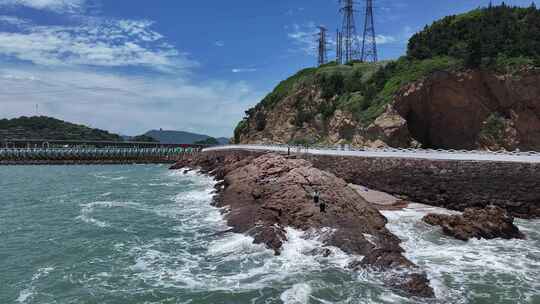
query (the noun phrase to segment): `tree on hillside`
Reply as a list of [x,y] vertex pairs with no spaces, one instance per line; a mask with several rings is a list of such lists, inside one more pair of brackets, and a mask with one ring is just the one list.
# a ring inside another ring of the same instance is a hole
[[131,141],[138,142],[155,142],[155,143],[159,142],[159,141],[152,137],[147,135],[138,135],[140,136],[136,136],[132,138],[131,137]]
[[207,138],[207,139],[195,142],[194,144],[202,145],[211,146],[219,145],[219,143],[217,139],[212,137]]
[[484,60],[494,59],[500,56],[505,56],[509,58],[518,57],[525,57],[533,59],[540,59],[540,12],[534,4],[527,8],[510,7],[503,3],[503,5],[474,10],[466,14],[449,16],[437,21],[412,37],[409,42],[407,55],[411,58],[418,59],[426,59],[441,56],[450,56],[461,59],[472,66],[477,66]]

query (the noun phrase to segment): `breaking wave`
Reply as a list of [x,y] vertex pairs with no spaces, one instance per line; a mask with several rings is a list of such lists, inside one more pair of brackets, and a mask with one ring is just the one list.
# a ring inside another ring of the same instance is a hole
[[405,255],[427,272],[436,293],[438,299],[449,301],[453,303],[482,303],[486,301],[492,303],[512,302],[517,303],[533,303],[540,300],[538,292],[540,285],[538,278],[540,271],[540,221],[517,220],[517,225],[527,236],[528,240],[505,240],[501,239],[487,240],[481,240],[473,239],[468,242],[461,241],[442,235],[440,228],[429,226],[421,221],[422,217],[431,212],[442,213],[456,213],[444,209],[417,204],[413,204],[401,211],[387,211],[383,212],[389,221],[387,227],[395,234],[403,240],[402,246],[405,250]]
[[[538,278],[540,274],[540,221],[517,220],[518,224],[528,240],[499,240],[462,242],[442,235],[439,229],[422,223],[420,218],[429,212],[449,212],[444,210],[413,204],[404,210],[383,212],[389,221],[387,227],[402,240],[406,256],[426,271],[436,291],[437,299],[427,300],[410,298],[384,286],[382,275],[366,270],[354,272],[348,268],[350,262],[361,257],[350,256],[335,247],[325,247],[321,241],[331,230],[305,232],[286,227],[287,240],[279,257],[262,245],[253,244],[253,237],[230,232],[224,217],[225,210],[211,206],[216,181],[197,172],[168,171],[163,167],[151,166],[121,167],[69,167],[64,170],[90,170],[89,180],[48,178],[57,182],[47,199],[47,209],[38,204],[24,212],[19,210],[25,206],[18,201],[11,216],[30,216],[13,222],[37,223],[31,233],[24,234],[26,227],[17,227],[16,233],[3,233],[8,248],[20,248],[19,239],[11,237],[17,235],[28,237],[27,244],[39,244],[39,249],[49,254],[45,264],[30,266],[11,282],[18,282],[8,287],[0,286],[0,303],[85,303],[99,301],[106,303],[382,303],[540,303]],[[20,265],[27,265],[33,252],[16,252],[21,255]],[[36,265],[43,262],[42,254],[34,255]],[[12,256],[10,264],[0,264],[7,268],[17,264]],[[34,201],[38,202],[44,194],[36,192]],[[6,299],[2,291],[10,292]],[[64,192],[55,189],[69,189]]]

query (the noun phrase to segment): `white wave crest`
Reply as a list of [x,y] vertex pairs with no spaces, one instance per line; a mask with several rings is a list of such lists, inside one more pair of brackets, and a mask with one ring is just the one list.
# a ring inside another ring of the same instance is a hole
[[312,289],[310,285],[305,283],[300,283],[294,285],[289,289],[282,293],[281,297],[280,297],[284,304],[305,304],[309,303],[311,292],[312,294]]
[[34,273],[28,286],[20,292],[18,298],[15,300],[19,303],[25,303],[29,300],[33,298],[35,295],[35,285],[34,287],[35,282],[42,278],[47,276],[48,274],[54,270],[54,267],[44,267],[39,269],[38,269],[36,273]]
[[[455,214],[455,212],[443,209],[416,204],[412,204],[407,208],[400,211],[383,211],[389,222],[386,227],[403,240],[402,246],[405,250],[405,255],[411,260],[426,270],[436,293],[437,298],[451,300],[457,303],[468,303],[482,298],[482,294],[490,285],[490,298],[493,302],[513,300],[524,303],[540,290],[540,283],[537,279],[540,274],[540,251],[538,240],[505,240],[501,239],[460,241],[443,235],[440,228],[427,225],[421,221],[422,217],[431,212],[438,213]],[[516,221],[522,230],[526,231],[529,225],[535,226],[533,231],[538,231],[540,227],[540,222],[528,221]],[[506,282],[499,285],[498,280]]]
[[140,207],[140,204],[131,202],[125,202],[103,201],[99,201],[81,205],[81,211],[80,215],[75,218],[86,223],[94,225],[101,228],[111,227],[111,224],[94,218],[91,215],[96,208],[136,208]]

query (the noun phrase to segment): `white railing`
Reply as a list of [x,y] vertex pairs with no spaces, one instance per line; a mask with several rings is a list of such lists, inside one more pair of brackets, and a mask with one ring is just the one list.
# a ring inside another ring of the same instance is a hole
[[181,156],[183,154],[191,154],[200,150],[193,148],[21,148],[0,148],[0,161],[37,160],[53,160],[74,159],[87,160],[110,159],[108,158],[121,159],[160,158],[168,158]]
[[351,156],[368,157],[403,158],[431,159],[446,160],[481,161],[521,162],[528,163],[540,163],[540,153],[535,151],[519,152],[521,151],[495,151],[477,150],[473,151],[463,150],[451,150],[415,149],[409,148],[405,149],[397,148],[383,148],[379,149],[371,148],[357,148],[345,145],[341,146],[306,146],[284,145],[274,144],[276,145],[230,145],[207,148],[202,151],[209,151],[232,150],[238,149],[245,150],[251,150],[298,153],[306,154],[319,155]]

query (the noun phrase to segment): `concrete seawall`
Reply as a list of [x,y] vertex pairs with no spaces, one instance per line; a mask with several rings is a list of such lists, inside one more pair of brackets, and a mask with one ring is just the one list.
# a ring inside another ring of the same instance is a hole
[[331,172],[351,183],[360,184],[375,189],[393,194],[406,196],[409,200],[435,206],[458,210],[462,210],[468,207],[482,207],[491,204],[503,207],[516,216],[523,217],[540,217],[540,165],[527,163],[486,162],[472,161],[455,161],[415,159],[370,158],[316,156],[306,156],[316,167]]
[[[493,204],[504,208],[516,216],[524,218],[540,218],[540,164],[534,163],[520,163],[504,162],[410,159],[345,156],[339,156],[298,154],[293,157],[303,158],[312,162],[315,167],[332,173],[351,183],[364,185],[373,189],[403,196],[412,201],[457,210],[462,210],[468,207],[481,207]],[[197,157],[216,158],[222,158],[232,154],[240,160],[247,155],[266,153],[262,151],[234,150],[205,152]]]

